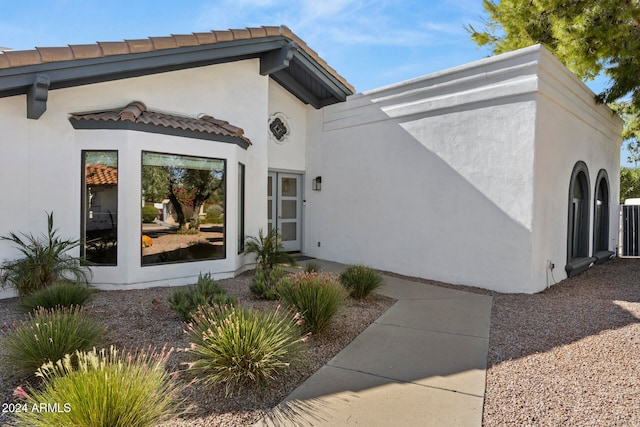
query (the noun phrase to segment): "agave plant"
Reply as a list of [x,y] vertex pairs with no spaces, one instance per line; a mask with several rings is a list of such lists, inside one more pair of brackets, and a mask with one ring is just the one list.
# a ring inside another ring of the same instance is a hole
[[90,269],[81,263],[81,258],[70,256],[67,252],[79,245],[79,240],[63,239],[58,234],[58,230],[53,228],[53,212],[47,214],[48,220],[47,234],[35,235],[31,233],[23,233],[17,234],[11,231],[8,236],[0,236],[0,240],[12,242],[17,249],[22,253],[23,257],[18,259],[4,262],[0,268],[0,281],[3,287],[10,286],[14,287],[21,296],[27,295],[33,292],[47,287],[64,279],[70,279],[87,284],[90,278]]

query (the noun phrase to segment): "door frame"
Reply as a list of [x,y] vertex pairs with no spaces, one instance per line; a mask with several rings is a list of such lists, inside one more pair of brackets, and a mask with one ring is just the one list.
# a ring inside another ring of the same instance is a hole
[[[268,176],[274,177],[275,181],[274,188],[275,192],[272,197],[272,211],[275,211],[275,215],[272,221],[275,221],[274,226],[278,225],[277,213],[278,209],[278,190],[279,179],[278,177],[280,174],[295,175],[299,177],[300,182],[298,198],[298,211],[301,215],[298,219],[299,233],[299,247],[291,248],[286,248],[286,242],[282,242],[285,246],[285,251],[292,252],[302,251],[304,244],[304,208],[306,204],[305,195],[305,171],[296,170],[273,168],[268,168]],[[268,215],[267,217],[267,223],[269,223]]]

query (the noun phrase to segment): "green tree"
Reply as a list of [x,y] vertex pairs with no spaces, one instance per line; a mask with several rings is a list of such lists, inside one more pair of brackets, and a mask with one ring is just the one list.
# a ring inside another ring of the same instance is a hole
[[224,193],[224,172],[201,169],[191,169],[186,167],[169,165],[165,166],[144,165],[142,169],[142,188],[145,200],[160,202],[164,199],[169,199],[175,210],[180,227],[190,220],[197,222],[200,207],[206,202],[215,196],[219,199],[223,199]]
[[490,46],[496,54],[540,43],[549,49],[571,70],[582,79],[590,80],[601,74],[608,76],[611,84],[596,96],[599,101],[611,104],[625,97],[629,97],[622,110],[617,110],[625,120],[625,138],[634,159],[638,159],[638,145],[640,101],[640,0],[483,0],[483,6],[488,15],[481,30],[468,26],[472,39],[480,46]]
[[636,168],[640,159],[640,108],[629,102],[624,101],[620,102],[616,102],[611,104],[612,109],[622,117],[625,121],[625,125],[622,136],[626,143],[626,147],[629,153],[627,157],[628,162],[633,162]]
[[621,167],[620,170],[620,204],[624,203],[625,199],[632,198],[640,198],[640,169],[635,168]]

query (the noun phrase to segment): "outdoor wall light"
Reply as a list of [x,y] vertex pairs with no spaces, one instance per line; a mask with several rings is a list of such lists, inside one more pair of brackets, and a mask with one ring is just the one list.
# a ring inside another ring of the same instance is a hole
[[320,191],[321,189],[321,184],[322,180],[321,176],[317,176],[319,177],[314,178],[312,182],[312,189],[316,191]]

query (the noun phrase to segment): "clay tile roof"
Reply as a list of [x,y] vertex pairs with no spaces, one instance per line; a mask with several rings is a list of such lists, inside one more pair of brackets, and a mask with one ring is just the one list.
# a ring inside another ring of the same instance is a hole
[[88,113],[76,113],[70,115],[70,120],[81,121],[126,122],[141,124],[151,125],[180,130],[190,131],[222,136],[239,138],[251,146],[251,141],[245,137],[243,129],[232,125],[225,121],[216,119],[210,116],[205,115],[195,118],[151,111],[147,110],[145,104],[139,101],[135,101],[122,108]]
[[85,169],[86,185],[116,185],[118,182],[117,172],[117,168],[112,167],[104,165],[96,164],[86,164]]
[[0,52],[0,69],[54,62],[138,53],[188,46],[204,45],[238,40],[253,39],[280,36],[291,41],[295,41],[301,49],[348,89],[355,93],[354,88],[341,76],[323,60],[301,39],[297,36],[286,26],[265,26],[256,28],[234,29],[223,31],[214,31],[203,33],[195,33],[184,35],[173,35],[165,37],[153,37],[148,39],[130,40],[115,42],[98,42],[94,45],[78,45],[54,48],[40,48],[33,50],[11,51]]

